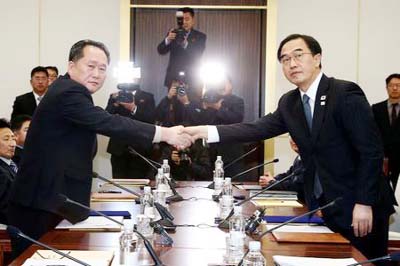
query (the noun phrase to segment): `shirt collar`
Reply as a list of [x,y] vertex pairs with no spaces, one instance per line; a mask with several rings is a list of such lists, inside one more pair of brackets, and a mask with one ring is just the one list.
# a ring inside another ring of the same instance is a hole
[[39,97],[42,97],[43,99],[44,94],[41,96],[36,93],[33,91],[32,91],[34,95],[35,100],[37,101]]
[[303,98],[304,93],[305,94],[314,102],[315,102],[317,92],[319,84],[323,74],[322,71],[321,71],[311,85],[306,91],[307,92],[303,92],[303,91],[299,89],[299,90],[301,94],[301,98]]
[[6,164],[10,166],[11,164],[11,159],[7,159],[3,157],[0,157],[0,159],[4,161]]

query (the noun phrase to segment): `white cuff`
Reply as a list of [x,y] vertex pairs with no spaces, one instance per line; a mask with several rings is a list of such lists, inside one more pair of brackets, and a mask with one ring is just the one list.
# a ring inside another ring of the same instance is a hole
[[208,135],[207,142],[210,143],[216,143],[220,141],[220,137],[216,126],[207,126]]
[[135,107],[131,112],[132,115],[135,115],[137,111],[137,107],[138,108],[136,105]]
[[171,42],[167,39],[169,38],[165,38],[165,45],[169,45],[170,43]]
[[155,126],[155,132],[154,137],[152,142],[155,143],[159,143],[161,140],[161,127],[159,126]]

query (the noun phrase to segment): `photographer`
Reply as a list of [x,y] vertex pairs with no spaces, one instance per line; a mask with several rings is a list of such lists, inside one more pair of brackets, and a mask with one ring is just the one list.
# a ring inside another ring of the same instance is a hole
[[189,97],[193,100],[200,100],[201,96],[201,84],[196,77],[195,73],[205,49],[206,37],[204,33],[193,29],[195,24],[194,11],[192,8],[185,7],[178,10],[177,15],[177,28],[170,29],[166,36],[157,47],[158,53],[162,55],[170,53],[169,61],[166,73],[164,84],[168,89],[171,86],[173,79],[178,76],[178,73],[182,71],[186,73],[186,83],[189,89]]
[[178,125],[182,125],[184,121],[184,106],[178,99],[178,88],[180,88],[180,81],[174,80],[171,85],[168,91],[168,95],[161,100],[156,109],[156,124],[162,126],[169,127]]
[[173,147],[169,145],[164,146],[162,152],[162,158],[167,158],[170,162],[171,170],[171,174],[175,180],[194,181],[205,181],[212,180],[212,169],[208,151],[205,147],[202,146],[202,140],[197,140],[190,148],[180,151],[178,151]]
[[[155,103],[153,94],[144,91],[137,87],[134,91],[124,90],[111,94],[106,109],[110,114],[118,114],[136,120],[149,123],[154,123]],[[106,151],[111,154],[112,174],[113,178],[144,178],[149,169],[149,165],[139,157],[129,152],[125,143],[111,137]],[[147,157],[151,156],[152,146],[136,145],[130,145],[138,152]]]

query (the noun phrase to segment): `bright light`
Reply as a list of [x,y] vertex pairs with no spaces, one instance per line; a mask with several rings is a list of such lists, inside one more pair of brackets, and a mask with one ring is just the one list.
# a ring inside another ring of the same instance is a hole
[[226,77],[225,67],[220,63],[214,62],[210,62],[202,65],[200,69],[200,77],[203,82],[204,82],[205,86],[210,85],[215,85],[223,83],[225,81]]
[[114,77],[118,79],[118,83],[131,83],[135,81],[136,80],[141,78],[141,68],[139,67],[134,67],[134,63],[132,62],[119,62],[117,68],[114,68]]

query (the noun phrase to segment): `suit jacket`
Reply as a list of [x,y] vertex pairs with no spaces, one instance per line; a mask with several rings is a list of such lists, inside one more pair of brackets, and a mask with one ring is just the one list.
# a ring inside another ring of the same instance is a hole
[[22,160],[23,149],[17,146],[16,146],[14,155],[12,159],[15,164],[19,167],[20,166],[21,158]]
[[388,160],[393,160],[400,163],[400,120],[399,116],[392,126],[390,123],[388,109],[387,104],[387,100],[382,102],[372,105],[372,108],[376,123],[377,123],[383,142],[385,155],[390,159]]
[[36,104],[36,100],[34,95],[32,91],[28,93],[24,94],[16,97],[16,98],[13,105],[13,110],[11,115],[11,119],[19,115],[26,115],[33,116],[33,114],[37,106]]
[[[129,111],[125,108],[121,106],[114,106],[114,101],[110,95],[110,97],[106,109],[109,113],[113,114],[117,114],[134,120],[141,121],[147,123],[153,124],[155,119],[155,102],[153,94],[146,92],[142,90],[137,90],[134,97],[135,104],[137,105],[137,110],[134,115]],[[122,141],[117,138],[110,138],[110,140],[107,148],[107,152],[114,155],[121,155],[125,152],[127,152],[127,143]],[[132,145],[138,152],[143,151],[143,152],[151,150],[151,143],[138,143]]]
[[355,203],[370,205],[374,208],[374,215],[386,215],[393,211],[392,201],[388,197],[393,195],[388,183],[381,175],[383,152],[378,130],[373,119],[372,111],[362,90],[357,84],[350,82],[327,77],[323,74],[317,92],[311,133],[308,128],[304,112],[299,89],[292,90],[281,97],[276,111],[265,116],[255,122],[225,126],[217,126],[221,142],[236,141],[252,141],[266,139],[288,132],[299,147],[300,155],[306,170],[304,176],[307,205],[310,206],[313,194],[314,176],[317,170],[326,202],[340,197],[344,198],[335,205],[324,210],[324,216],[327,224],[337,228],[349,229],[352,221],[352,211]]
[[15,174],[11,169],[4,161],[0,159],[0,223],[7,224],[6,211],[8,204],[9,197],[11,185],[14,180],[15,176]]
[[89,207],[92,176],[92,155],[96,137],[96,133],[120,139],[133,144],[138,142],[151,143],[155,132],[155,126],[136,121],[119,115],[112,115],[101,108],[94,105],[91,94],[87,88],[72,80],[67,73],[66,75],[56,80],[47,92],[37,109],[30,126],[24,147],[24,156],[16,178],[10,193],[10,202],[29,208],[43,210],[60,215],[72,222],[76,222],[84,219],[88,216],[88,212],[80,207],[70,204],[66,204],[60,193]]
[[[294,191],[298,193],[298,196],[301,201],[304,201],[304,179],[303,172],[299,172],[300,174],[295,175],[287,180],[275,186],[273,189],[276,190]],[[274,177],[277,181],[278,181],[299,170],[303,168],[303,164],[302,161],[299,156],[297,156],[294,161],[292,166],[289,169],[289,170],[284,173],[279,174]]]
[[205,49],[206,38],[205,34],[199,31],[192,29],[188,37],[188,45],[185,50],[181,45],[180,46],[177,42],[173,41],[168,45],[165,44],[165,39],[163,39],[157,48],[159,54],[163,55],[169,52],[170,54],[168,66],[166,71],[166,75],[164,85],[168,87],[171,83],[178,75],[181,70],[185,72],[186,81],[190,83],[196,76],[196,67],[198,67],[203,53]]

